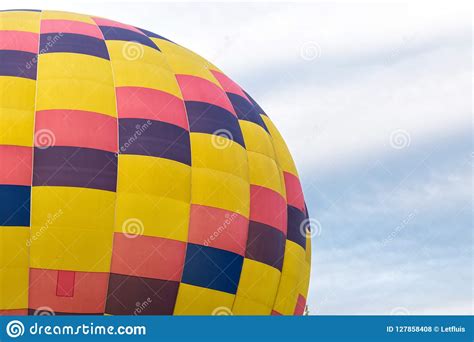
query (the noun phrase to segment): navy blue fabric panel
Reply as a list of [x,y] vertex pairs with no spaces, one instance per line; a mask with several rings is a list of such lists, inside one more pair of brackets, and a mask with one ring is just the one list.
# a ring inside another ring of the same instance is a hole
[[152,40],[146,36],[136,32],[122,28],[113,27],[107,26],[99,26],[104,36],[105,40],[118,40],[123,41],[136,42],[160,51],[160,50]]
[[232,140],[244,147],[245,147],[243,136],[237,119],[233,114],[221,107],[207,103],[194,101],[185,101],[186,108],[191,132],[196,132],[212,134],[219,130],[225,130],[230,133]]
[[162,36],[147,30],[139,28],[136,28],[141,31],[146,35],[149,37],[157,38],[160,39],[168,41],[175,44],[175,43],[168,39]]
[[303,222],[307,219],[306,214],[293,206],[287,205],[288,220],[287,239],[292,241],[302,246],[305,250],[306,246],[306,238],[305,234],[306,230],[304,229],[307,227],[302,227]]
[[267,116],[267,115],[261,107],[247,92],[243,91],[247,97],[248,97],[255,107],[255,108],[259,114],[261,114]]
[[246,250],[246,256],[247,258],[261,262],[273,267],[281,271],[282,270],[284,255],[286,238],[283,232],[277,229],[259,222],[251,221],[250,220]]
[[0,226],[30,226],[30,206],[31,186],[0,185]]
[[105,41],[97,38],[80,34],[66,33],[49,33],[40,35],[40,54],[60,52],[85,54],[109,60],[109,56]]
[[191,166],[191,160],[190,137],[188,131],[180,127],[165,122],[143,119],[124,118],[119,120],[119,150],[121,154],[130,154],[152,156],[171,159]]
[[227,251],[215,248],[188,243],[187,247],[185,264],[183,272],[182,282],[193,285],[212,289],[233,294],[236,294],[242,268],[243,261],[243,257],[237,254]]
[[34,155],[34,163],[33,186],[58,186],[79,187],[111,191],[116,191],[117,173],[117,157],[114,153],[106,151],[88,148],[59,146],[56,146],[45,149],[35,148]]
[[261,117],[254,105],[249,102],[245,99],[242,96],[230,93],[227,93],[227,95],[234,108],[235,112],[240,120],[244,120],[249,121],[255,123],[261,127],[268,132],[267,126]]
[[33,53],[21,51],[9,50],[0,50],[0,76],[10,76],[26,78],[36,80],[37,70],[37,64],[35,63],[37,55]]
[[268,132],[268,130],[263,120],[260,116],[255,106],[250,103],[244,98],[238,95],[231,93],[227,93],[228,98],[232,104],[237,116],[240,120],[244,120],[252,122],[262,127]]

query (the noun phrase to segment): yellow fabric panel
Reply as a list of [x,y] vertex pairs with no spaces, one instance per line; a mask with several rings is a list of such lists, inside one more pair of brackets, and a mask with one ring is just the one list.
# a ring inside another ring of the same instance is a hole
[[298,177],[298,175],[295,164],[288,148],[283,138],[277,129],[269,118],[265,115],[261,115],[261,116],[265,123],[272,137],[274,149],[277,157],[277,161],[283,171],[288,172]]
[[260,126],[252,122],[245,120],[239,120],[239,124],[241,128],[247,150],[260,153],[265,155],[272,159],[276,158],[271,138],[267,132]]
[[0,12],[0,30],[24,31],[27,32],[39,33],[40,29],[40,21],[41,13],[37,12],[13,11],[9,12]]
[[30,267],[34,268],[49,269],[56,269],[87,272],[108,272],[110,268],[112,245],[112,236],[111,232],[105,231],[98,231],[87,229],[67,229],[67,227],[49,228],[44,232],[41,237],[32,243],[31,250]]
[[233,309],[234,314],[247,315],[270,315],[278,287],[281,273],[276,269],[260,262],[245,258],[243,264],[243,266],[235,301]]
[[112,76],[112,70],[108,61],[92,56],[76,54],[60,53],[52,53],[39,56],[40,65],[38,75],[37,110],[60,109],[66,109],[81,110],[95,112],[115,117],[117,116],[116,109],[115,89]]
[[254,315],[252,316],[261,315],[271,315],[272,307],[267,306],[261,303],[248,298],[249,297],[239,297],[237,294],[233,308],[232,312],[236,315]]
[[238,213],[245,217],[249,217],[250,186],[248,182],[231,174],[209,169],[193,168],[192,173],[192,203],[219,208]]
[[113,233],[115,193],[107,191],[83,188],[61,187],[32,187],[32,222],[31,233],[32,237],[30,252],[30,267],[39,268],[99,272],[109,272]]
[[189,58],[178,55],[170,55],[166,54],[167,60],[173,70],[177,74],[190,75],[202,78],[209,81],[213,83],[222,89],[222,88],[216,79],[210,71],[202,64],[195,60],[190,60]]
[[[115,227],[116,232],[135,234],[138,225],[138,230],[141,235],[160,237],[187,242],[189,220],[190,204],[186,202],[179,201],[165,197],[155,197],[145,194],[117,193],[117,213]],[[137,222],[137,226],[133,225]]]
[[191,167],[182,163],[163,158],[158,158],[139,155],[132,155],[120,154],[119,159],[117,192],[120,193],[126,192],[144,195],[169,197],[170,198],[190,203],[191,191],[190,185],[191,181]]
[[275,161],[264,155],[259,153],[248,151],[249,169],[250,184],[257,185],[271,189],[285,196],[281,181],[281,176],[280,171]]
[[302,279],[302,274],[304,274],[306,262],[305,261],[305,251],[301,246],[288,239],[286,242],[282,274],[274,306],[274,310],[275,310],[284,315],[293,315],[296,306],[299,290],[304,279]]
[[141,235],[161,237],[174,240],[187,241],[188,236],[189,214],[190,206],[189,202],[178,201],[165,197],[154,197],[144,194],[117,193],[117,215],[115,225],[115,232],[134,234],[135,232],[134,222],[138,223],[139,230]]
[[[182,99],[181,92],[174,74],[171,70],[162,54],[157,50],[140,44],[121,41],[106,41],[113,67],[116,87],[131,86],[155,89],[163,91]],[[138,53],[138,57],[131,57],[126,54]],[[131,49],[133,52],[126,52]]]
[[115,231],[133,234],[135,229],[134,222],[138,222],[138,230],[142,235],[162,237],[182,241],[187,241],[191,192],[191,168],[187,165],[163,158],[159,158],[134,155],[119,155],[117,195],[117,205]]
[[230,312],[234,299],[235,295],[211,289],[191,285],[183,283],[180,283],[174,311],[174,315],[207,315],[218,314],[222,312]]
[[0,145],[7,145],[32,146],[33,142],[35,99],[36,82],[25,78],[0,76],[0,89],[3,89],[0,93],[0,125]]
[[305,262],[303,275],[302,273],[302,281],[299,288],[300,294],[307,298],[309,291],[310,280],[311,266],[311,237],[308,236],[306,239],[305,261]]
[[0,227],[0,310],[20,309],[24,309],[28,307],[28,290],[29,268],[29,260],[27,243],[30,233],[30,227]]
[[298,293],[302,295],[303,297],[307,298],[309,290],[310,278],[310,264],[306,263],[304,264],[302,274],[300,274],[300,280],[298,284]]
[[111,70],[110,61],[97,57],[84,54],[64,53],[49,53],[40,55],[40,67],[38,71],[38,80],[47,80],[68,79],[81,80],[99,83],[105,86],[113,86],[114,82]]
[[222,71],[209,61],[200,56],[192,51],[186,48],[168,41],[159,38],[151,37],[150,39],[159,47],[161,51],[167,55],[179,55],[183,57],[188,58],[195,61],[203,66],[208,69],[218,71],[222,73]]
[[89,16],[85,15],[67,12],[57,11],[43,11],[42,14],[43,12],[41,19],[44,20],[56,19],[61,20],[66,20],[77,21],[96,25],[95,24],[94,20]]
[[[193,167],[200,168],[207,168],[232,174],[243,179],[243,180],[248,181],[248,173],[247,152],[242,146],[235,142],[224,137],[220,137],[216,135],[201,133],[191,133],[190,135],[192,151],[192,161]],[[216,143],[216,139],[226,139],[226,143],[225,146],[219,147],[220,145]]]

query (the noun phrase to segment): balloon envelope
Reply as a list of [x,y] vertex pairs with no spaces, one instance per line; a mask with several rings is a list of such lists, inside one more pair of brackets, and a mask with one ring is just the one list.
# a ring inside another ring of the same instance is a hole
[[309,221],[297,171],[283,139],[265,112],[244,90],[210,62],[168,39],[146,30],[99,17],[54,11],[14,10],[0,13],[0,314],[110,314],[114,315],[229,314],[303,314],[308,290],[311,251],[306,229]]

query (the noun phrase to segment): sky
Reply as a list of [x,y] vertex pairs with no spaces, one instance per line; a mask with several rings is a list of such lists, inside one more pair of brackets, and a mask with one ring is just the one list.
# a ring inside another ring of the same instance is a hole
[[470,2],[368,2],[225,2],[87,1],[40,1],[2,0],[2,8],[35,8],[64,10],[101,16],[141,27],[162,35],[192,50],[213,62],[254,97],[280,129],[296,161],[310,214],[319,223],[313,241],[313,263],[308,306],[311,314],[473,314],[473,277],[472,170],[474,159],[472,144],[472,27]]

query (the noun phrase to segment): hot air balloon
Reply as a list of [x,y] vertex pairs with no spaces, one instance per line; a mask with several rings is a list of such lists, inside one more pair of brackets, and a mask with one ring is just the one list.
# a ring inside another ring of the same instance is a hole
[[308,291],[311,249],[307,231],[308,215],[298,174],[285,142],[263,109],[239,86],[214,65],[191,51],[159,35],[137,27],[98,17],[55,11],[13,10],[0,12],[0,311],[4,315],[45,314],[146,315],[290,315],[303,313]]

